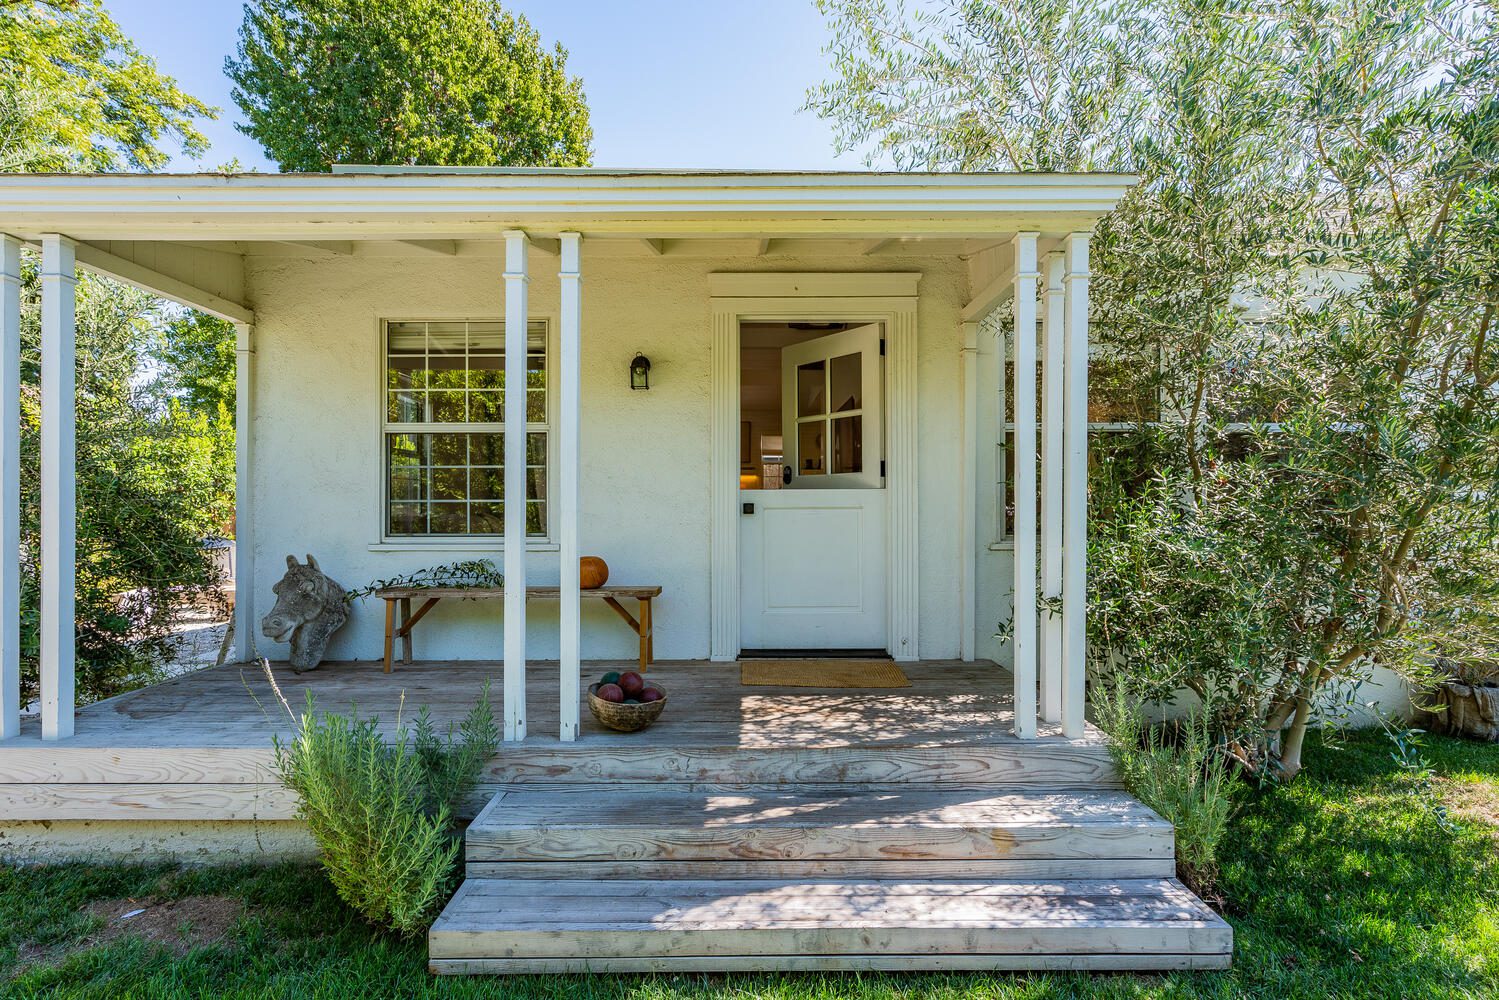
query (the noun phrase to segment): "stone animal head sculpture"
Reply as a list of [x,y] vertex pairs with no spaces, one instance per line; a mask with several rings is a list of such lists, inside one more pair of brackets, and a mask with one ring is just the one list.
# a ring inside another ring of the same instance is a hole
[[291,641],[290,664],[297,673],[314,669],[322,662],[330,638],[337,629],[344,625],[349,616],[344,589],[321,571],[313,556],[308,553],[306,565],[299,564],[293,555],[286,556],[287,572],[272,589],[277,596],[275,607],[262,621],[263,635],[276,642]]

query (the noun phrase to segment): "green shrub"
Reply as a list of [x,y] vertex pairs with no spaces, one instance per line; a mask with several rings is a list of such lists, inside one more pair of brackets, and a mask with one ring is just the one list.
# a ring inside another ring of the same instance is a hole
[[1120,684],[1099,693],[1094,702],[1097,723],[1109,737],[1110,753],[1128,790],[1175,826],[1177,870],[1180,878],[1201,895],[1210,894],[1218,876],[1218,847],[1226,831],[1232,810],[1231,789],[1227,761],[1214,742],[1205,712],[1193,711],[1177,727],[1174,740],[1167,740],[1165,727],[1144,724],[1138,702]]
[[499,733],[489,703],[487,686],[459,728],[440,737],[424,707],[413,730],[402,725],[389,742],[380,734],[376,718],[359,719],[316,710],[311,692],[290,743],[275,742],[277,767],[281,781],[300,796],[298,812],[319,846],[322,864],[340,897],[368,920],[410,936],[424,932],[451,893],[460,846],[452,821],[463,797],[474,788],[484,760],[497,749]]

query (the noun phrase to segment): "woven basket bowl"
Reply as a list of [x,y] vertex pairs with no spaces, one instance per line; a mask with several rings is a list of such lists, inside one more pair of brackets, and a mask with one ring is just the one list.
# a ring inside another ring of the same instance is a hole
[[653,702],[632,705],[607,701],[598,697],[596,691],[600,685],[596,683],[589,686],[587,693],[589,707],[595,719],[606,728],[620,732],[634,732],[647,728],[659,718],[667,702],[667,692],[658,682],[648,681],[650,685],[661,691],[662,698]]

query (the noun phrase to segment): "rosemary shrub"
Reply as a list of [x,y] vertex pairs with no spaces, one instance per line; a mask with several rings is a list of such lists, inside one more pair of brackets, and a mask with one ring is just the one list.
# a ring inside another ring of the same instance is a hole
[[276,764],[280,780],[299,795],[298,811],[319,847],[321,862],[339,896],[369,921],[409,936],[424,932],[451,894],[460,847],[453,820],[463,798],[473,789],[485,759],[497,749],[499,733],[489,704],[488,686],[458,728],[440,736],[425,706],[419,714],[414,729],[401,726],[389,741],[380,733],[378,720],[316,711],[311,692],[289,743],[275,739]]
[[1218,876],[1218,847],[1226,833],[1232,810],[1232,793],[1227,760],[1217,746],[1204,711],[1191,711],[1179,725],[1176,740],[1167,740],[1163,727],[1144,724],[1139,701],[1117,684],[1095,691],[1094,709],[1098,726],[1108,735],[1110,752],[1127,790],[1175,826],[1178,877],[1201,895],[1211,894]]

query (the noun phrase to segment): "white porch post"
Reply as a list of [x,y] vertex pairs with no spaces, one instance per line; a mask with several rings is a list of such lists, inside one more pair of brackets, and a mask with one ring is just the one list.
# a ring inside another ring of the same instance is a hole
[[20,615],[20,432],[20,239],[0,233],[0,740],[19,736],[20,676],[19,619]]
[[40,540],[40,683],[42,707],[42,739],[55,741],[74,734],[75,673],[76,448],[75,443],[75,309],[76,275],[74,241],[54,233],[42,236],[41,301]]
[[[1065,260],[1062,252],[1054,251],[1046,256],[1045,267],[1046,284],[1042,322],[1042,363],[1041,546],[1042,558],[1041,591],[1043,597],[1054,600],[1062,596],[1063,452],[1063,429]],[[1043,615],[1040,648],[1041,670],[1041,716],[1047,722],[1059,722],[1061,717],[1062,657],[1062,615],[1049,609]]]
[[580,383],[581,300],[580,233],[563,232],[560,241],[560,363],[558,375],[560,402],[558,437],[560,474],[555,507],[559,517],[560,565],[560,740],[575,741],[579,736],[581,649],[579,550]]
[[505,324],[504,485],[504,584],[503,737],[507,742],[525,739],[526,587],[527,490],[526,485],[527,432],[528,284],[528,240],[524,231],[505,231]]
[[1015,432],[1014,476],[1015,480],[1013,611],[1014,732],[1020,738],[1034,738],[1037,724],[1037,592],[1036,377],[1037,232],[1021,232],[1014,237],[1015,269],[1012,385]]
[[1065,384],[1063,552],[1062,585],[1064,606],[1063,623],[1061,722],[1064,736],[1075,738],[1083,736],[1086,689],[1086,543],[1088,505],[1087,486],[1087,408],[1089,328],[1089,233],[1071,233],[1065,244],[1067,278],[1065,308],[1066,345]]
[[963,390],[963,439],[961,471],[961,520],[960,541],[962,552],[960,623],[960,659],[971,663],[975,658],[977,608],[977,508],[978,376],[978,355],[979,321],[968,321],[961,324],[963,343],[960,353]]
[[235,323],[236,339],[236,398],[235,421],[236,446],[235,557],[235,659],[240,662],[248,662],[254,653],[255,605],[254,512],[253,481],[253,424],[254,410],[253,391],[254,359],[253,326],[247,323]]

